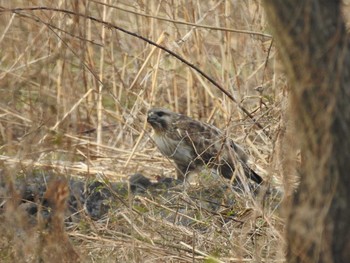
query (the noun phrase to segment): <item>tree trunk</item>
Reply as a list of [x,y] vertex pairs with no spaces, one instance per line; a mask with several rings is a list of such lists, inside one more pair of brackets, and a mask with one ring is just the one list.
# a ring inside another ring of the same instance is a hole
[[288,218],[286,235],[288,244],[287,257],[287,262],[350,262],[350,47],[341,8],[341,2],[336,0],[265,0],[264,3],[268,19],[278,45],[280,55],[290,82],[291,90],[291,112],[296,121],[298,137],[300,141],[302,156],[302,163],[300,173],[300,185],[293,199]]

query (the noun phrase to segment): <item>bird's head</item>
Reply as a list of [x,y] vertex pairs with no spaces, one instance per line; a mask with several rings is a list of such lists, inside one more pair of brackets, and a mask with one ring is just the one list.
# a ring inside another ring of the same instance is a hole
[[176,114],[167,109],[157,108],[153,108],[148,111],[147,120],[147,121],[152,127],[156,133],[159,133],[164,132],[169,129],[172,124],[174,120],[174,117]]

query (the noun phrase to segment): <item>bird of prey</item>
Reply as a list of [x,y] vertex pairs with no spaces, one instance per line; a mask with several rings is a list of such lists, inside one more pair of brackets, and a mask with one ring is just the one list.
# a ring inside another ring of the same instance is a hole
[[246,177],[254,181],[260,185],[264,180],[250,168],[247,164],[248,157],[242,148],[215,126],[195,120],[185,115],[179,114],[163,108],[153,108],[148,111],[147,121],[152,127],[154,131],[153,139],[158,148],[163,155],[173,160],[177,168],[178,178],[184,179],[189,172],[205,167],[217,170],[225,178],[231,179],[233,175],[236,175],[235,171],[236,167],[240,167]]

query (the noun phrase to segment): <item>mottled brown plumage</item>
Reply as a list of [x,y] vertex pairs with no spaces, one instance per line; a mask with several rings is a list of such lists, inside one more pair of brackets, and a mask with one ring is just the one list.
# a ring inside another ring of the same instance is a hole
[[167,109],[155,108],[148,111],[148,115],[147,120],[154,130],[154,134],[153,138],[158,148],[163,155],[173,160],[178,169],[178,176],[184,178],[188,172],[195,170],[203,166],[216,169],[226,178],[231,178],[237,165],[241,165],[246,176],[259,184],[264,180],[247,166],[247,156],[242,148],[231,139],[226,137],[224,133],[216,127],[193,119],[187,116],[173,112]]

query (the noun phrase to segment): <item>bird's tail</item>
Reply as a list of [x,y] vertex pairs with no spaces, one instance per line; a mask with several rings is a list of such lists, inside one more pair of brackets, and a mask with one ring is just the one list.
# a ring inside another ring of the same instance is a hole
[[251,179],[252,180],[258,184],[264,183],[263,182],[263,180],[261,176],[259,175],[253,170],[250,167],[246,167],[245,171],[247,178]]

